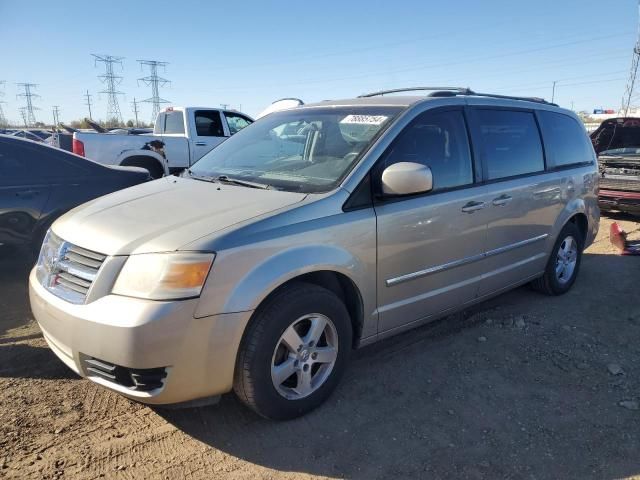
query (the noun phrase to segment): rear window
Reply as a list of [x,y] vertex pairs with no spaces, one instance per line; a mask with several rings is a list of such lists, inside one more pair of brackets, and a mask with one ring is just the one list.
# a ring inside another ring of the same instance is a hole
[[538,114],[540,119],[543,136],[548,156],[556,167],[578,164],[593,161],[593,149],[590,141],[583,126],[578,123],[575,119],[566,115],[547,111],[539,111]]
[[501,110],[477,110],[478,128],[481,136],[484,150],[484,163],[486,180],[494,180],[543,171],[545,170],[543,151],[539,133],[535,118],[532,112]]

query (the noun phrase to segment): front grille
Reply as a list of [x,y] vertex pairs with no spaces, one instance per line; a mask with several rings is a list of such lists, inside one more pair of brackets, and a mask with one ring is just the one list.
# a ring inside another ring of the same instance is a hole
[[163,387],[166,374],[166,368],[162,367],[158,368],[142,369],[136,369],[119,366],[108,362],[90,357],[86,357],[84,361],[87,374],[99,377],[111,382],[135,391],[142,391],[147,392],[158,389]]
[[107,256],[96,252],[79,247],[63,240],[49,231],[43,245],[38,263],[38,277],[43,286],[55,295],[73,303],[80,304],[85,302],[88,293],[101,267]]

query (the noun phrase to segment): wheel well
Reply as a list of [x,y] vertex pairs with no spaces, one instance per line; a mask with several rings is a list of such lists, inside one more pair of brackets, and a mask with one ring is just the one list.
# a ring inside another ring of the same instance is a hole
[[364,319],[362,299],[358,289],[351,279],[340,273],[333,271],[317,271],[301,275],[289,280],[277,288],[272,292],[263,300],[262,304],[276,293],[293,283],[300,282],[304,282],[314,284],[327,289],[334,293],[344,304],[347,309],[351,320],[353,331],[353,346],[356,347],[359,343],[362,332]]
[[160,162],[154,158],[146,156],[133,156],[125,158],[120,164],[122,166],[134,166],[141,167],[147,169],[153,178],[161,178],[164,174],[164,169]]
[[578,213],[570,218],[569,222],[574,223],[578,228],[582,236],[583,244],[586,240],[588,231],[588,221],[586,215],[582,213]]

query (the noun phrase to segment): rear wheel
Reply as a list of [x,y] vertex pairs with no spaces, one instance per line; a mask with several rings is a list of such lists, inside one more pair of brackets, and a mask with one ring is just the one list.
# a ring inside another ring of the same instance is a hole
[[560,295],[569,291],[575,281],[579,270],[584,242],[580,231],[576,225],[570,222],[565,225],[560,233],[552,251],[543,276],[533,281],[532,285],[536,290],[549,295]]
[[164,170],[162,166],[159,162],[154,159],[147,157],[141,156],[136,157],[131,157],[127,158],[121,162],[121,166],[131,166],[143,168],[149,171],[150,174],[153,179],[157,179],[164,176]]
[[347,365],[352,343],[352,332],[350,318],[344,305],[338,297],[328,290],[313,284],[298,283],[290,286],[279,292],[258,310],[243,340],[235,371],[234,390],[241,400],[260,415],[277,420],[291,419],[309,412],[324,402],[337,385]]

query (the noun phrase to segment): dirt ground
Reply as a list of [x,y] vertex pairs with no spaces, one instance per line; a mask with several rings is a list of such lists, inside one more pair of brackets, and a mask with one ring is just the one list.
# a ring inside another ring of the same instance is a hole
[[[579,278],[570,294],[552,299],[523,287],[468,311],[358,351],[341,385],[326,405],[306,417],[280,424],[261,419],[243,407],[232,394],[223,397],[219,405],[187,410],[163,410],[139,405],[77,377],[62,364],[47,347],[29,311],[26,284],[28,267],[16,251],[0,250],[0,478],[114,478],[118,479],[309,478],[389,479],[404,478],[524,478],[529,479],[640,478],[640,257],[618,257],[608,242],[609,219],[603,218],[599,238],[585,253]],[[621,216],[617,221],[636,238],[640,238],[640,222]]]

